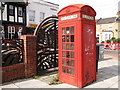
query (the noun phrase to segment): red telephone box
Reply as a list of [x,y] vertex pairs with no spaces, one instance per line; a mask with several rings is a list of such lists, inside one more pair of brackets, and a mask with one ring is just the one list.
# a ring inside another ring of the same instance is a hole
[[58,34],[59,60],[59,80],[62,82],[70,84],[78,87],[81,88],[90,83],[96,80],[96,26],[95,19],[96,13],[93,8],[87,5],[80,4],[76,4],[74,5],[70,5],[64,8],[58,12],[58,19],[59,17],[58,26]]

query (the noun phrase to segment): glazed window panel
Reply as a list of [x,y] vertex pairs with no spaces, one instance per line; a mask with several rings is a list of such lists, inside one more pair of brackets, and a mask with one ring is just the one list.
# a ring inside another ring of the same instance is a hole
[[72,27],[74,26],[70,27],[70,34],[74,34],[74,27]]
[[65,37],[67,36],[63,35],[62,38],[62,42],[65,42]]
[[74,75],[74,68],[64,67],[63,65],[62,70],[62,72],[69,74]]
[[65,50],[66,50],[66,44],[64,42],[62,45],[62,49]]
[[66,58],[70,58],[70,52],[68,51],[66,51]]
[[70,58],[74,58],[74,52],[71,52],[70,54]]
[[69,50],[69,44],[66,44],[66,50]]
[[70,34],[70,28],[68,27],[66,27],[66,34]]
[[71,35],[71,42],[74,42],[74,35]]
[[64,28],[62,28],[62,34],[66,34],[66,29]]
[[62,42],[74,42],[74,35],[62,35]]
[[62,34],[74,34],[74,26],[69,26],[71,27],[63,27],[62,30]]
[[62,51],[62,57],[66,57],[66,52],[64,51]]
[[62,57],[69,58],[74,58],[74,52],[68,51],[63,51],[62,53]]
[[74,44],[69,44],[69,46],[70,50],[74,50]]
[[66,35],[66,42],[70,42],[70,36],[68,35]]
[[74,44],[65,44],[67,45],[63,47],[65,47],[65,50],[74,50]]
[[74,60],[64,59],[62,59],[62,64],[68,66],[74,67]]

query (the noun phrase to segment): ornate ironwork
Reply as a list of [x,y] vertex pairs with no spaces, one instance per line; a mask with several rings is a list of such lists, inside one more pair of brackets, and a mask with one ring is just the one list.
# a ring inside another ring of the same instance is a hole
[[43,20],[37,27],[34,33],[35,36],[36,34],[37,38],[37,71],[45,70],[48,69],[53,68],[58,66],[58,24],[57,26],[58,22],[58,17],[56,16],[53,16],[49,17]]
[[15,64],[22,63],[23,61],[23,49],[24,51],[23,44],[23,40],[21,39],[9,40],[11,39],[5,39],[2,44],[2,67],[7,66],[9,66]]

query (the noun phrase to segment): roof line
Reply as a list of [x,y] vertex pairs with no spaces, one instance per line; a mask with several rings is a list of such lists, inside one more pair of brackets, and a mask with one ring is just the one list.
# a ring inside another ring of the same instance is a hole
[[42,1],[55,5],[59,6],[59,4],[57,4],[50,2],[44,0],[40,0]]

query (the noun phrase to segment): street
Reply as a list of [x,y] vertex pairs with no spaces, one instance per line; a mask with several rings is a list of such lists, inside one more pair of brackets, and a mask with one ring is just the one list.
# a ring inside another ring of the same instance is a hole
[[120,55],[120,50],[113,50],[105,49],[104,51],[104,55],[107,56],[112,57],[110,58],[118,59],[119,61]]

